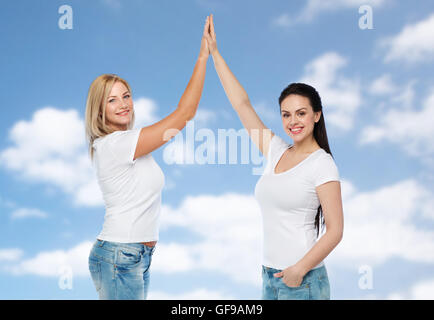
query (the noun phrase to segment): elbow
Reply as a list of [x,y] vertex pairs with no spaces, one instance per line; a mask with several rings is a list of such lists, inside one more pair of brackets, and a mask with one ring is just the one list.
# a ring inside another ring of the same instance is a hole
[[185,115],[185,117],[186,121],[190,121],[191,120],[195,117],[196,113],[196,110],[188,112]]
[[343,230],[341,230],[341,231],[338,235],[337,239],[337,243],[340,243],[342,241],[343,237]]
[[341,230],[337,230],[336,235],[335,233],[336,245],[340,243],[342,241],[343,237],[343,229],[339,229]]
[[189,121],[193,119],[196,114],[196,109],[198,108],[179,108],[180,112],[180,116],[186,121]]
[[326,233],[329,233],[329,239],[333,242],[335,246],[341,242],[343,238],[343,229],[334,229],[326,231]]
[[240,110],[241,109],[252,107],[251,106],[251,104],[249,99],[247,95],[246,97],[245,97],[237,102],[236,104]]

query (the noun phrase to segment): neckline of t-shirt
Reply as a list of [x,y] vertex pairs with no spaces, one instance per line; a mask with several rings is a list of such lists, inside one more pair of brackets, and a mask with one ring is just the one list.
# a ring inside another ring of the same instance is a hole
[[277,161],[274,165],[272,169],[272,174],[275,175],[280,175],[293,171],[293,169],[297,168],[298,167],[303,163],[305,162],[315,154],[321,150],[323,150],[324,149],[320,148],[311,153],[304,159],[298,163],[298,164],[291,168],[285,171],[278,173],[275,172],[276,167],[279,162],[281,159],[284,153],[285,152],[289,149],[293,147],[295,145],[291,145],[290,147],[284,150],[280,156]]

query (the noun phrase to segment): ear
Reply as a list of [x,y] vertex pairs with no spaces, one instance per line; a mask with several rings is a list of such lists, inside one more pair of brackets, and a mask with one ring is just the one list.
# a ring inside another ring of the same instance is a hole
[[322,111],[317,111],[319,112],[315,112],[315,121],[314,119],[315,123],[318,123],[322,113]]

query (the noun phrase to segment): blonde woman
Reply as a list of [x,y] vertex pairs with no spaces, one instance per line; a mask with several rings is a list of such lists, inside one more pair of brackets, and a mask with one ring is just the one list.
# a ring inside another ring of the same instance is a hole
[[[150,153],[164,144],[185,126],[187,121],[193,118],[198,106],[203,88],[209,51],[203,35],[200,50],[192,76],[175,110],[159,122],[143,128],[133,129],[134,119],[134,109],[131,88],[125,80],[115,75],[105,74],[95,79],[89,89],[86,108],[86,134],[89,141],[89,151],[96,170],[98,182],[102,192],[106,209],[103,227],[89,255],[89,270],[100,299],[146,299],[149,283],[149,270],[152,256],[158,237],[158,225],[161,201],[161,192],[164,185],[164,174]],[[207,16],[204,32],[209,28],[209,20]]]
[[[251,105],[247,94],[230,70],[217,49],[213,20],[211,14],[209,32],[205,35],[218,75],[229,100],[252,139],[267,160],[267,165],[255,188],[255,195],[261,209],[263,220],[263,258],[262,275],[263,281],[262,298],[275,300],[298,299],[330,299],[330,290],[327,272],[323,260],[336,246],[341,240],[343,233],[343,216],[339,173],[331,154],[328,142],[320,96],[314,88],[306,84],[300,83],[291,84],[283,90],[279,98],[280,114],[284,131],[295,141],[291,146],[265,126]],[[326,231],[319,240],[317,239],[323,219],[326,226]]]

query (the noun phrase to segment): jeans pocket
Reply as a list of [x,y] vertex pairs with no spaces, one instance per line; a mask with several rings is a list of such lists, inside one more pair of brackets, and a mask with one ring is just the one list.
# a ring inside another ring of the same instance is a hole
[[101,266],[100,261],[99,261],[92,257],[89,257],[89,262],[88,260],[89,265],[89,269],[91,276],[93,282],[97,292],[98,291],[101,289]]
[[309,284],[303,281],[300,286],[294,287],[290,287],[285,284],[282,279],[282,285],[278,287],[277,299],[280,300],[309,300],[310,298],[310,288]]
[[140,265],[142,255],[141,254],[141,253],[133,249],[125,248],[118,248],[116,256],[116,268],[120,271],[126,271],[126,272]]

